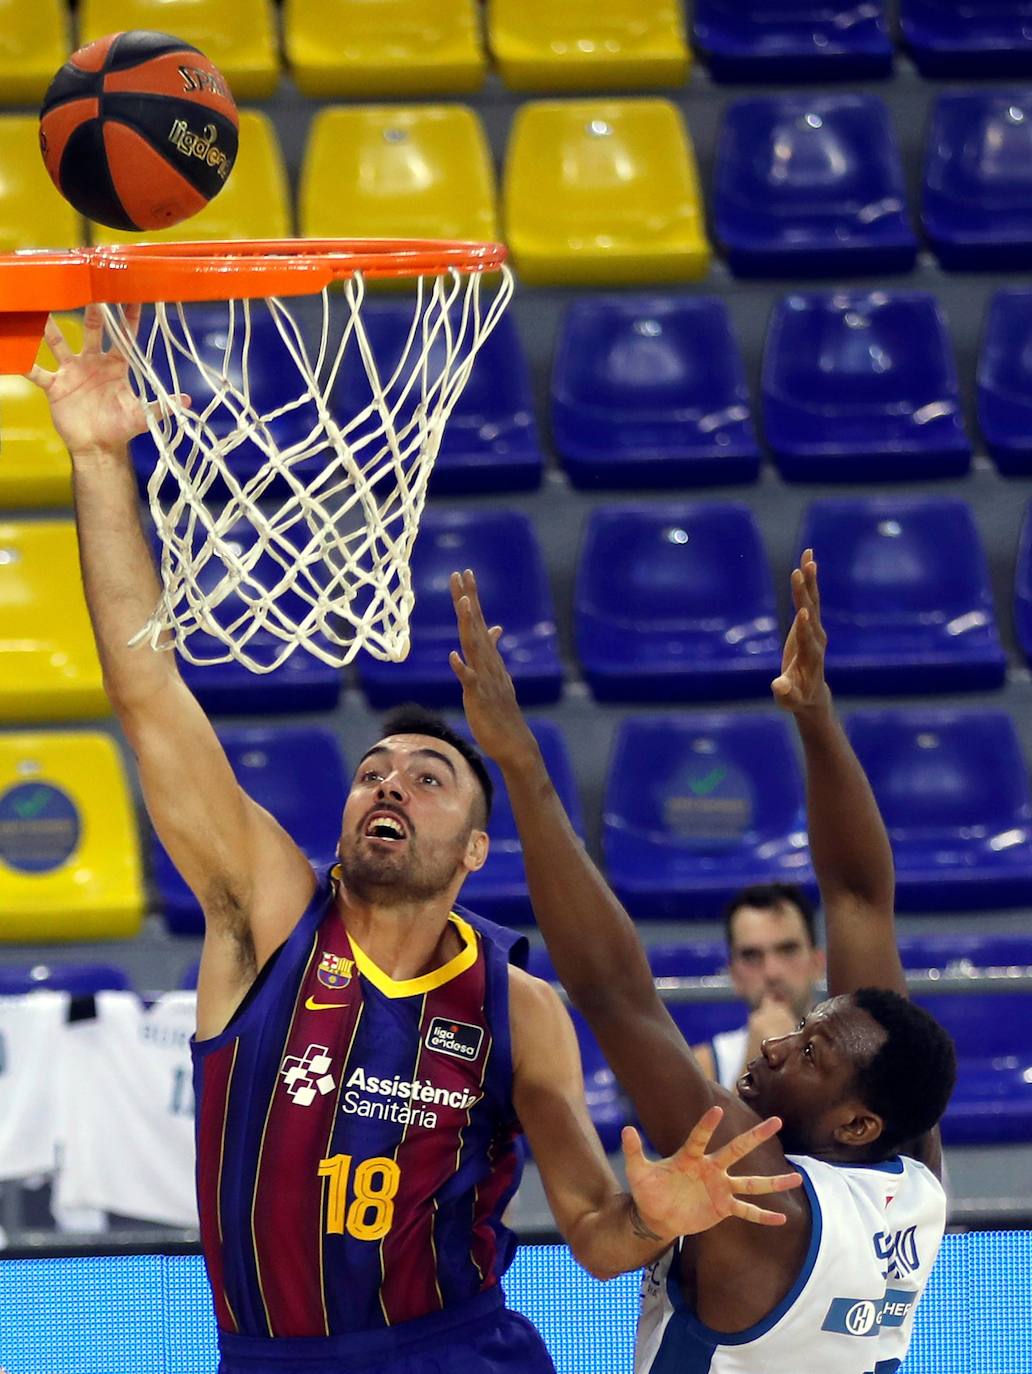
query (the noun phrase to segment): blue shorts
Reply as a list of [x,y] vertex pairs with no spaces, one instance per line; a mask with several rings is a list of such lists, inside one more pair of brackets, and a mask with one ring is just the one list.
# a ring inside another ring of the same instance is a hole
[[379,1332],[319,1338],[264,1338],[220,1334],[221,1358],[217,1374],[555,1374],[555,1367],[539,1333],[525,1317],[504,1307],[501,1291],[495,1287],[458,1307]]

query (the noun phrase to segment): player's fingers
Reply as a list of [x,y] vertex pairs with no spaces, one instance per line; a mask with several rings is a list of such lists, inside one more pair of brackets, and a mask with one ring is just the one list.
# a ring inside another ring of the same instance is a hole
[[803,569],[809,596],[814,607],[819,613],[820,599],[818,576],[818,568],[812,548],[804,552],[805,564]]
[[713,1163],[725,1169],[743,1158],[758,1146],[778,1133],[782,1125],[780,1117],[772,1116],[760,1122],[755,1126],[733,1138],[712,1156]]
[[126,331],[131,338],[135,338],[138,332],[142,311],[142,303],[133,303],[123,307],[123,315]]
[[99,304],[88,304],[85,309],[83,323],[83,353],[98,353],[101,349],[104,327],[104,314]]
[[457,651],[454,650],[449,653],[448,663],[461,684],[465,687],[470,680],[470,670],[465,663],[461,656]]
[[503,627],[499,625],[495,625],[489,631],[489,635],[493,644],[497,645],[497,644],[503,633]]
[[47,318],[44,330],[44,338],[56,360],[60,365],[68,362],[75,356],[60,327],[52,315]]
[[802,1176],[797,1171],[773,1176],[734,1176],[732,1180],[733,1189],[736,1194],[753,1195],[761,1195],[789,1191],[802,1185]]
[[626,1125],[621,1132],[621,1145],[628,1174],[640,1170],[641,1166],[646,1163],[640,1133],[632,1126]]
[[675,1154],[674,1161],[701,1158],[705,1153],[713,1134],[723,1117],[723,1109],[715,1104],[707,1110],[695,1125],[684,1143]]
[[735,1199],[731,1207],[731,1215],[760,1225],[775,1226],[784,1225],[788,1217],[783,1213],[766,1209]]
[[55,381],[55,374],[36,364],[24,375],[27,380],[37,386],[45,392],[49,390]]

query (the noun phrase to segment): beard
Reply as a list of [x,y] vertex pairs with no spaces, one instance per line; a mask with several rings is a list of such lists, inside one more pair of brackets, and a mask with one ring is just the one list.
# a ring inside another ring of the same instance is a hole
[[469,831],[448,842],[435,845],[432,852],[424,853],[415,837],[411,837],[395,852],[385,846],[369,846],[359,834],[342,837],[338,851],[347,886],[361,899],[382,904],[388,902],[416,902],[432,900],[451,887],[460,868],[469,838]]

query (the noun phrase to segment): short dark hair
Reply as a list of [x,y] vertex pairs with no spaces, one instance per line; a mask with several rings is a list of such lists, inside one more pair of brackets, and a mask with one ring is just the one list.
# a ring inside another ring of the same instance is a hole
[[394,709],[384,721],[382,736],[418,734],[439,739],[453,747],[468,763],[480,786],[483,796],[483,820],[478,828],[486,828],[491,814],[494,790],[493,784],[482,757],[472,744],[449,725],[442,716],[415,703],[405,703]]
[[732,935],[733,918],[740,908],[748,906],[766,910],[773,910],[785,903],[792,905],[799,911],[805,926],[811,946],[817,947],[816,913],[814,905],[801,887],[792,884],[771,883],[751,885],[738,891],[725,907],[723,915],[726,944],[730,952],[733,944]]
[[930,1131],[942,1118],[956,1081],[956,1057],[953,1039],[929,1012],[898,993],[883,988],[865,987],[853,992],[851,1000],[887,1031],[887,1038],[870,1060],[857,1070],[853,1088],[868,1107],[883,1118],[884,1128],[878,1143],[882,1159],[895,1154],[903,1146]]

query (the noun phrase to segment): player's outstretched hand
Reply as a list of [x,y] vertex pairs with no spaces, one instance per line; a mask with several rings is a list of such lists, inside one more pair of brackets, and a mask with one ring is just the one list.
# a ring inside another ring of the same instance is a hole
[[795,1172],[770,1176],[729,1175],[728,1170],[756,1147],[776,1134],[782,1123],[778,1117],[771,1117],[732,1139],[710,1155],[705,1151],[723,1116],[723,1109],[714,1105],[701,1117],[684,1144],[672,1157],[652,1163],[645,1158],[639,1134],[633,1127],[624,1127],[622,1142],[629,1187],[643,1225],[661,1242],[708,1230],[730,1216],[763,1225],[777,1226],[785,1223],[786,1215],[743,1201],[741,1195],[760,1195],[784,1192],[802,1185],[802,1176]]
[[451,574],[450,587],[457,620],[461,652],[451,651],[449,662],[462,687],[464,709],[467,721],[479,748],[501,766],[537,746],[517,702],[514,686],[497,646],[503,632],[501,626],[488,627],[481,608],[474,573],[469,569]]
[[791,585],[795,614],[784,648],[781,674],[770,684],[777,704],[795,714],[826,704],[829,695],[824,673],[824,660],[827,636],[821,623],[817,568],[811,548],[802,553],[799,566],[791,574]]
[[[85,309],[82,351],[74,352],[53,316],[48,319],[44,335],[58,365],[54,373],[36,365],[25,376],[45,392],[56,431],[74,457],[81,458],[97,454],[121,452],[131,438],[147,429],[146,411],[129,384],[127,360],[117,348],[103,348],[104,320],[100,306],[91,304]],[[140,306],[126,306],[126,320],[132,331],[139,326]]]

